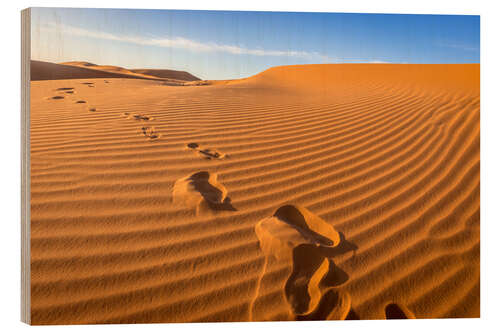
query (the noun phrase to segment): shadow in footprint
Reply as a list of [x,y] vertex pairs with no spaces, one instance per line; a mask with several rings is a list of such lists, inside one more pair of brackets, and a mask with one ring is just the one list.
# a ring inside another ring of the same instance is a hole
[[405,306],[401,304],[391,303],[385,307],[385,313],[386,319],[415,319],[415,315]]
[[152,140],[157,139],[161,136],[159,133],[157,133],[154,127],[143,126],[141,129],[144,136]]
[[351,308],[346,318],[344,319],[347,320],[360,320],[360,318],[358,314]]
[[229,156],[226,154],[221,153],[215,149],[211,149],[207,148],[201,149],[200,145],[197,143],[191,142],[193,143],[189,143],[185,146],[196,151],[207,159],[209,160],[214,159],[223,159]]
[[181,203],[187,205],[195,205],[198,207],[201,201],[208,205],[208,207],[214,210],[224,210],[235,211],[236,209],[232,206],[230,198],[228,197],[226,188],[217,180],[217,174],[205,171],[201,171],[180,179],[174,184],[173,193],[173,199],[174,203]]
[[199,150],[199,153],[209,158],[210,159],[214,158],[216,159],[220,159],[225,157],[225,154],[222,154],[215,150],[207,149],[202,149],[204,150]]
[[299,315],[294,319],[300,321],[323,320],[342,320],[347,319],[349,315],[353,312],[351,308],[351,299],[348,293],[343,292],[330,287],[323,295],[316,309],[309,314],[305,316]]
[[227,197],[227,190],[221,184],[217,182],[209,172],[203,171],[194,174],[189,178],[193,185],[195,190],[199,192],[202,196],[207,204],[213,209],[218,210],[230,210],[234,211],[236,210],[231,204],[230,198]]
[[61,87],[63,88],[58,88],[55,90],[60,91],[67,91],[74,90],[74,88],[72,87]]
[[77,104],[83,104],[87,102],[83,100],[82,100],[76,101]]
[[55,96],[51,97],[51,99],[56,100],[64,99],[64,96]]
[[148,121],[150,120],[150,117],[141,115],[132,115],[133,119],[137,120],[141,120]]
[[336,265],[331,257],[327,257],[330,262],[330,269],[324,277],[322,281],[322,285],[325,286],[338,286],[343,284],[348,281],[349,277],[349,275],[344,271]]
[[341,232],[339,232],[340,240],[340,242],[338,246],[335,247],[325,248],[321,250],[323,251],[325,256],[331,257],[344,254],[344,253],[353,252],[354,256],[358,247],[358,246],[351,242],[346,240],[345,235]]

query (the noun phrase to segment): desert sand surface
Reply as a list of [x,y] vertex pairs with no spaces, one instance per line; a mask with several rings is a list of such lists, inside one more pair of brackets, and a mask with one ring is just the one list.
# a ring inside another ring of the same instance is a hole
[[[350,319],[479,317],[480,311],[480,121],[479,65],[351,64],[287,66],[271,68],[250,78],[230,81],[193,81],[191,86],[171,86],[116,70],[113,76],[99,76],[103,72],[80,65],[53,65],[43,79],[31,81],[31,318],[33,324],[57,324]],[[154,72],[134,73],[154,76]]]

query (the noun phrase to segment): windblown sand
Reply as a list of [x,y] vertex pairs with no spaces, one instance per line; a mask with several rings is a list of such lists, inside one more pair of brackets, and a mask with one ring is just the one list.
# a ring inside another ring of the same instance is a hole
[[31,81],[31,278],[32,323],[38,324],[337,319],[379,319],[402,316],[421,318],[478,317],[480,312],[480,236],[480,120],[479,65],[419,65],[355,64],[275,67],[248,79],[205,83],[199,86],[167,86],[162,81],[116,77]]

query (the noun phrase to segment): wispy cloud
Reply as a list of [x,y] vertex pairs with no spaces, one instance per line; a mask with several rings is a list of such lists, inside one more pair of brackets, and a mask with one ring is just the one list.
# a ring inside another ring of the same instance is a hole
[[172,48],[188,50],[194,52],[222,52],[237,55],[272,56],[280,57],[284,56],[314,60],[318,60],[324,62],[332,62],[336,60],[317,52],[313,52],[294,50],[268,50],[253,48],[248,48],[236,45],[232,45],[212,43],[204,43],[180,37],[164,38],[144,37],[124,35],[118,35],[110,33],[92,30],[66,25],[47,24],[43,29],[52,32],[61,32],[68,35],[100,39],[103,40],[116,41],[140,45],[161,47],[166,48]]
[[458,43],[443,42],[439,42],[438,41],[437,46],[451,48],[458,49],[466,51],[477,51],[478,49],[478,47],[471,45],[462,44]]
[[367,63],[378,64],[387,64],[391,62],[376,59],[372,59],[372,60],[367,61]]

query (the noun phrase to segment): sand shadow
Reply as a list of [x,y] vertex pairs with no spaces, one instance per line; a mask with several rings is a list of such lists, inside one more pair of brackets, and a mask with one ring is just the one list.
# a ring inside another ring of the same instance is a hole
[[353,255],[355,255],[358,248],[358,246],[351,242],[347,240],[346,241],[345,235],[341,232],[339,232],[340,240],[339,246],[327,248],[323,248],[321,249],[324,253],[324,255],[328,257],[332,257],[344,254],[349,252],[353,252]]
[[[299,315],[315,312],[320,305],[332,309],[336,304],[323,299],[324,295],[321,289],[333,287],[341,285],[348,280],[348,274],[335,265],[332,259],[324,256],[322,252],[317,246],[309,244],[302,244],[293,249],[293,267],[292,272],[287,281],[285,287],[285,292],[288,303],[290,304],[295,314]],[[322,305],[320,304],[328,302]]]
[[153,140],[157,139],[161,137],[161,134],[158,133],[154,127],[143,126],[141,129],[143,135],[151,140]]
[[386,305],[385,309],[385,313],[386,319],[414,319],[416,318],[414,314],[405,306],[401,304],[391,303]]
[[195,190],[199,192],[209,207],[215,210],[225,210],[236,211],[236,209],[232,206],[230,198],[227,196],[227,192],[225,188],[219,183],[215,181],[210,173],[205,171],[201,171],[192,175],[189,179],[194,187]]
[[173,203],[181,203],[189,206],[194,205],[198,208],[199,204],[203,203],[211,209],[219,211],[225,210],[228,211],[236,211],[236,208],[232,205],[231,200],[228,196],[227,190],[217,179],[217,174],[205,171],[201,171],[177,180],[173,189]]
[[348,314],[345,319],[346,320],[360,320],[360,318],[358,314],[354,311],[355,310],[351,308]]
[[214,159],[223,159],[229,157],[227,154],[222,153],[215,149],[205,148],[202,149],[198,143],[192,142],[185,145],[189,148],[196,151],[201,155],[207,159],[209,160]]
[[326,291],[322,296],[317,308],[307,315],[300,315],[296,316],[295,320],[300,321],[332,320],[343,320],[348,319],[349,315],[354,311],[351,308],[351,299],[349,294],[337,290],[333,288]]

